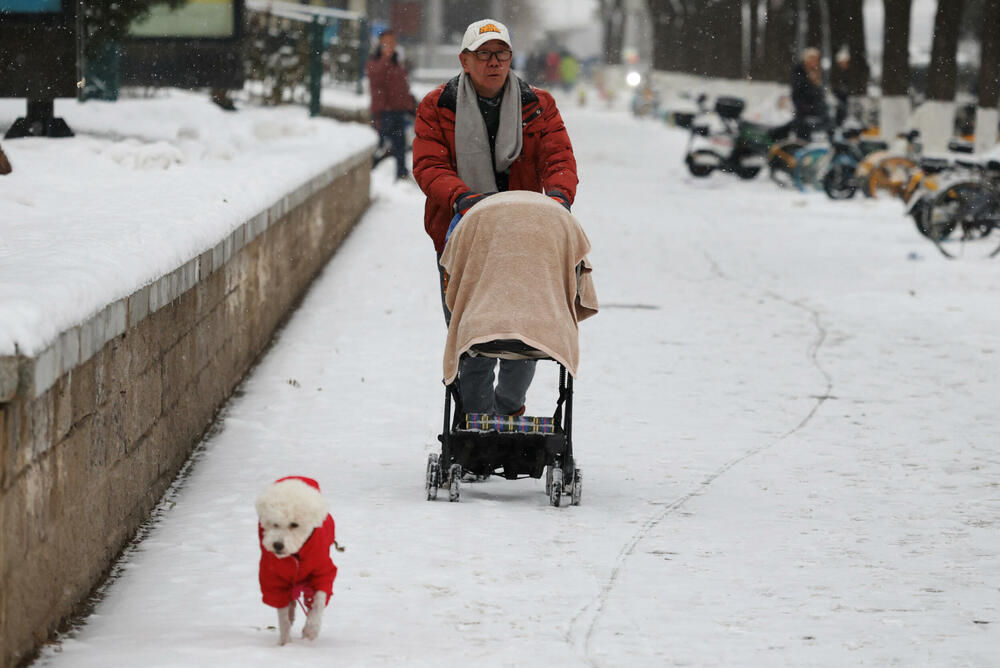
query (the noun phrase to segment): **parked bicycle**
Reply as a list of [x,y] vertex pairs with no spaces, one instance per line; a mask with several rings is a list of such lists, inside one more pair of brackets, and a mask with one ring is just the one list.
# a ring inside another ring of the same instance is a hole
[[772,135],[775,141],[768,151],[767,158],[767,163],[771,180],[781,187],[787,187],[795,184],[794,173],[800,154],[809,146],[814,133],[830,128],[829,120],[819,117],[809,117],[796,120],[774,129]]
[[870,153],[861,161],[856,169],[854,183],[867,197],[878,197],[879,193],[884,191],[898,197],[909,181],[911,175],[916,168],[922,152],[918,130],[914,130],[896,136],[906,144],[902,151],[887,149]]
[[834,130],[832,144],[808,146],[797,152],[795,158],[795,165],[792,171],[792,181],[796,188],[804,192],[810,190],[823,190],[833,199],[845,199],[853,196],[857,188],[853,180],[854,170],[867,154],[887,147],[885,142],[863,139],[861,127],[847,127]]
[[996,186],[1000,178],[1000,161],[992,160],[984,164],[971,160],[949,160],[938,158],[928,158],[921,161],[918,172],[914,174],[905,194],[908,201],[908,213],[913,219],[917,230],[928,239],[947,257],[995,257],[1000,254],[1000,187]]

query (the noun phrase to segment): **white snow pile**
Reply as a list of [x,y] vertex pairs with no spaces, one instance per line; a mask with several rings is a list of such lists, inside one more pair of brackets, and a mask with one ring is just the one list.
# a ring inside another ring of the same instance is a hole
[[[324,170],[375,143],[371,128],[310,117],[302,107],[259,108],[245,107],[234,113],[219,110],[205,95],[167,89],[151,99],[122,99],[115,103],[56,100],[55,115],[64,118],[77,136],[65,139],[32,138],[3,141],[3,147],[13,165],[14,173],[0,178],[0,355],[39,353],[62,331],[82,322],[109,303],[126,296],[209,249],[245,221]],[[23,99],[0,99],[0,127],[7,127],[26,111]]]

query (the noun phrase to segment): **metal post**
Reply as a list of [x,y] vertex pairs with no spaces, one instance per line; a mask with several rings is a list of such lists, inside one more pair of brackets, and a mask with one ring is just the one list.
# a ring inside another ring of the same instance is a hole
[[423,43],[419,52],[419,60],[416,64],[420,67],[432,68],[437,66],[436,57],[436,50],[444,41],[444,15],[443,0],[427,0],[423,5]]
[[311,117],[319,116],[321,105],[322,63],[323,41],[323,24],[321,24],[318,16],[313,16],[310,26],[310,98],[309,111]]
[[77,0],[76,5],[76,36],[77,34],[76,47],[77,95],[78,101],[84,101],[83,92],[86,85],[86,75],[84,66],[85,40],[86,35],[84,19],[84,0]]
[[17,119],[4,135],[4,139],[12,139],[30,137],[40,137],[59,138],[71,137],[75,135],[63,119],[54,117],[54,99],[39,99],[27,98],[26,103],[26,115]]
[[359,23],[358,60],[358,73],[356,85],[356,94],[360,95],[364,93],[363,84],[363,80],[365,75],[369,41],[368,35],[369,29],[369,24],[367,18],[360,18]]

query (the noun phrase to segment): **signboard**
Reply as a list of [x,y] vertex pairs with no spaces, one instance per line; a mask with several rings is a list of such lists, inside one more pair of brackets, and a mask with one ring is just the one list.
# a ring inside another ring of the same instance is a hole
[[0,0],[0,14],[11,13],[24,13],[28,14],[45,13],[54,13],[62,11],[62,0]]
[[122,85],[155,86],[173,86],[187,88],[207,87],[233,89],[242,87],[244,78],[241,48],[244,0],[190,0],[182,6],[173,10],[165,3],[153,5],[147,19],[131,24],[128,38],[121,44],[120,81]]
[[153,5],[149,17],[144,20],[133,23],[130,30],[130,36],[137,38],[212,38],[221,39],[234,37],[236,15],[233,0],[189,0],[187,4],[173,11],[165,4]]

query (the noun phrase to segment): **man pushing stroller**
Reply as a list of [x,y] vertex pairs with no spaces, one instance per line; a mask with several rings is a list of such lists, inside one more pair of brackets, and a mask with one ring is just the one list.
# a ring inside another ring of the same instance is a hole
[[[413,176],[426,197],[425,226],[440,260],[449,231],[474,204],[498,192],[521,190],[545,194],[569,210],[575,196],[578,180],[571,142],[552,95],[520,80],[510,69],[513,53],[509,32],[504,25],[490,18],[472,23],[465,32],[459,57],[463,72],[428,94],[418,106],[413,147]],[[523,414],[526,394],[534,376],[535,360],[500,359],[495,388],[494,375],[498,360],[489,357],[463,356],[459,366],[459,390],[465,413]],[[451,315],[443,300],[448,276],[438,263],[445,320],[450,322]]]

